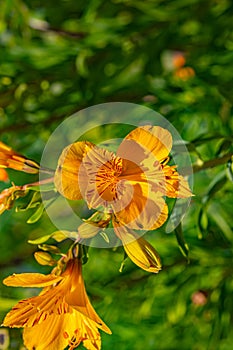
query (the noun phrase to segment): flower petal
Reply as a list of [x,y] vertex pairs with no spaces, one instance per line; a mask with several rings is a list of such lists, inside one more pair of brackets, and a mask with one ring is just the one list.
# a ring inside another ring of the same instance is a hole
[[23,171],[28,173],[35,174],[39,172],[40,166],[35,162],[15,152],[13,149],[1,142],[0,143],[0,167],[6,168],[10,168],[16,170]]
[[63,151],[59,159],[57,168],[55,173],[54,182],[57,189],[63,196],[71,200],[78,200],[82,199],[82,195],[80,191],[79,180],[79,171],[82,160],[85,155],[94,145],[92,143],[85,141],[77,142],[66,147]]
[[88,349],[93,350],[101,350],[101,341],[99,333],[95,323],[90,320],[85,319],[85,317],[74,310],[70,313],[59,315],[51,315],[42,323],[35,326],[24,329],[23,335],[24,343],[28,350],[43,350],[47,349],[52,350],[62,350],[68,346],[72,349],[77,347],[83,341],[84,346]]
[[172,137],[169,131],[161,127],[157,126],[146,125],[137,128],[130,132],[125,138],[120,145],[117,151],[117,156],[130,160],[138,164],[150,153],[154,153],[153,154],[156,160],[161,161],[166,158],[167,158],[172,146]]
[[[70,266],[67,271],[70,275],[70,279],[69,283],[72,287],[68,289],[65,295],[65,301],[74,309],[90,319],[95,322],[98,327],[107,333],[111,334],[111,331],[98,315],[92,306],[90,302],[86,292],[81,270],[82,270],[82,263],[73,260]],[[69,269],[71,269],[70,272],[69,273]]]
[[122,241],[125,250],[130,259],[138,266],[144,270],[149,272],[158,273],[161,269],[161,263],[160,258],[158,254],[151,244],[147,242],[144,238],[138,236],[131,230],[125,227],[119,226],[115,223],[113,223],[114,229],[117,235]]
[[39,287],[37,288],[46,287],[52,285],[55,283],[59,282],[62,278],[61,276],[57,276],[52,274],[47,275],[36,273],[23,273],[21,274],[14,274],[8,277],[3,280],[3,283],[8,286],[21,287]]
[[63,301],[63,296],[56,287],[43,292],[39,295],[34,297],[19,301],[6,316],[3,322],[3,326],[14,327],[34,327],[35,325],[43,323],[50,315],[55,314],[61,315],[60,314],[69,312],[69,305]]
[[81,165],[79,175],[79,180],[81,192],[84,198],[87,202],[90,208],[96,208],[102,205],[107,206],[109,202],[113,201],[118,198],[117,185],[118,181],[118,176],[120,175],[122,168],[122,160],[113,153],[99,147],[95,146],[85,156]]
[[126,190],[125,195],[122,201],[122,205],[126,203],[125,207],[119,211],[114,211],[118,221],[123,225],[127,225],[130,229],[138,229],[151,230],[159,227],[166,221],[168,214],[167,206],[162,196],[162,193],[153,191],[150,186],[146,183],[140,183],[131,186],[133,189],[133,195],[131,196],[131,200],[127,198],[127,194],[131,192],[132,194],[132,190]]
[[177,167],[173,166],[170,166],[166,165],[165,167],[164,165],[163,171],[165,175],[166,183],[166,196],[170,197],[171,198],[185,198],[189,197],[193,195],[191,191],[187,180],[185,180],[183,176],[179,175],[175,168]]

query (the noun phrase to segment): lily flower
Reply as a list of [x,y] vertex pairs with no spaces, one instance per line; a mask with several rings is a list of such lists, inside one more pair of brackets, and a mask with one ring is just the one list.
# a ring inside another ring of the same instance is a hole
[[35,174],[39,172],[40,167],[36,162],[26,158],[26,157],[15,152],[13,149],[6,145],[2,142],[0,142],[0,168],[10,168],[16,170],[22,171],[28,173]]
[[82,341],[84,347],[89,350],[101,350],[101,340],[98,328],[111,335],[110,330],[100,318],[92,306],[86,292],[82,275],[82,264],[77,258],[69,257],[64,271],[57,267],[53,270],[51,274],[46,275],[37,273],[30,273],[14,274],[6,278],[3,283],[8,286],[36,287],[43,288],[42,292],[37,296],[18,302],[6,316],[3,322],[3,326],[10,327],[24,327],[23,336],[25,346],[29,350],[37,349],[38,350],[64,350],[67,346],[71,350],[75,349]]
[[192,196],[188,183],[177,171],[175,166],[168,165],[170,151],[172,147],[172,137],[169,131],[158,126],[151,126],[147,125],[135,129],[124,138],[115,154],[86,141],[73,143],[64,149],[59,159],[54,180],[57,190],[65,197],[72,200],[84,199],[90,208],[96,208],[103,207],[115,215],[118,223],[131,229],[153,230],[163,225],[168,216],[168,209],[164,196],[175,198],[184,198]]

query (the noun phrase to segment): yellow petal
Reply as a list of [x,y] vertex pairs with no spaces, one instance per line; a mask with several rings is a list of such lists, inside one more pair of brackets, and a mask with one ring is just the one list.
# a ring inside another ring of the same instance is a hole
[[95,225],[91,223],[85,222],[79,226],[78,229],[78,233],[79,237],[83,239],[87,239],[93,237],[98,234],[98,232],[102,229],[96,225]]
[[3,326],[14,327],[32,327],[38,324],[42,323],[52,314],[58,314],[67,313],[69,310],[69,306],[64,302],[62,293],[59,289],[55,287],[44,292],[37,296],[23,300],[17,303],[12,309],[6,316],[3,322]]
[[39,287],[37,288],[46,287],[52,285],[55,283],[59,282],[62,278],[61,276],[57,276],[52,274],[47,275],[36,273],[23,273],[21,274],[14,274],[8,277],[3,280],[3,283],[8,286],[21,287]]
[[154,126],[146,125],[147,126],[142,126],[135,129],[128,134],[122,142],[117,151],[117,155],[123,158],[128,159],[138,164],[150,153],[153,153],[154,157],[159,161],[165,159],[168,155],[171,149],[172,145],[172,137],[169,131],[163,128],[158,126]]
[[[114,211],[118,221],[123,225],[127,225],[130,229],[138,229],[151,230],[159,227],[166,221],[168,213],[167,206],[160,192],[156,192],[152,191],[151,187],[146,184],[139,183],[132,186],[133,190],[125,190],[125,194],[121,202],[122,207],[125,203],[124,209]],[[129,199],[130,193],[134,192]]]
[[166,183],[166,196],[170,197],[171,198],[185,198],[189,197],[193,195],[191,191],[188,183],[187,180],[185,180],[183,176],[179,175],[180,174],[176,171],[175,166],[170,166],[166,165],[165,167],[164,165],[163,171],[165,175]]
[[99,328],[107,333],[111,334],[110,330],[98,315],[92,306],[90,302],[86,292],[81,270],[82,270],[82,264],[76,260],[73,260],[69,268],[74,271],[72,273],[67,270],[70,275],[70,279],[69,283],[73,286],[67,292],[65,296],[65,300],[72,308],[81,313],[97,324]]
[[79,180],[79,171],[82,160],[85,155],[94,145],[92,143],[83,141],[81,142],[77,142],[66,147],[63,151],[59,159],[57,168],[55,173],[54,182],[57,189],[63,196],[69,199],[74,200],[78,200],[82,199],[82,195],[80,191]]
[[87,319],[74,310],[68,313],[60,315],[50,315],[43,323],[24,329],[23,337],[24,343],[28,350],[43,350],[47,349],[52,350],[62,350],[68,346],[75,348],[83,341],[84,346],[88,349],[98,350],[101,349],[101,341],[99,333],[95,323]]
[[161,263],[160,258],[158,254],[151,244],[147,242],[144,238],[137,236],[133,231],[114,223],[114,229],[117,235],[122,241],[125,250],[130,259],[138,266],[144,270],[149,272],[158,273],[161,269]]

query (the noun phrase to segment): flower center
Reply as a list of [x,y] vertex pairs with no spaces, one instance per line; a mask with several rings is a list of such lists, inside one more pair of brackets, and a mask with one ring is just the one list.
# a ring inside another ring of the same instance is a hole
[[110,160],[109,160],[100,167],[96,175],[96,187],[100,196],[105,200],[108,201],[113,201],[117,199],[119,199],[119,191],[117,191],[117,185],[119,181],[119,177],[122,171],[122,159],[118,157],[116,157]]

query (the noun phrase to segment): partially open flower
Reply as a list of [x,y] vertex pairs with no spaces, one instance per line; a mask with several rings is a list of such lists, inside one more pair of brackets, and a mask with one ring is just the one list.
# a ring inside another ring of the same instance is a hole
[[68,258],[65,270],[59,274],[60,269],[56,267],[51,274],[47,275],[32,273],[15,274],[7,278],[2,282],[9,286],[36,287],[43,288],[42,292],[37,296],[23,300],[14,306],[4,319],[3,326],[12,327],[24,327],[23,337],[25,346],[29,350],[62,350],[68,346],[70,350],[75,349],[82,341],[85,348],[89,350],[101,350],[101,340],[98,328],[111,335],[111,331],[99,317],[90,303],[86,292],[82,275],[82,266],[80,261],[76,258]]
[[29,159],[17,153],[11,148],[3,143],[4,142],[0,142],[0,168],[9,168],[21,171],[28,173],[35,174],[39,172],[40,167],[36,162]]
[[138,236],[134,231],[124,226],[119,225],[113,220],[113,224],[116,235],[120,238],[123,244],[125,251],[130,259],[138,266],[144,270],[148,272],[158,273],[162,267],[159,255],[152,245],[143,238]]

